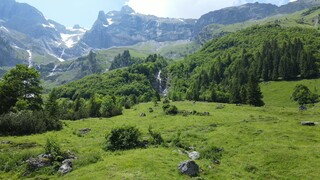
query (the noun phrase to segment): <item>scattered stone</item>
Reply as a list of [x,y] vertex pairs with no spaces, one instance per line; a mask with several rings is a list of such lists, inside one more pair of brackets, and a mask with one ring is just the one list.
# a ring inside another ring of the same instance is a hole
[[197,176],[199,173],[199,166],[194,162],[196,161],[190,160],[188,161],[187,161],[179,163],[178,168],[178,169],[181,174],[185,174],[192,177]]
[[220,161],[216,159],[217,160],[213,160],[213,164],[214,163],[219,165],[221,162]]
[[62,162],[62,166],[59,168],[58,173],[65,174],[66,174],[72,171],[73,170],[72,166],[72,162],[71,159],[67,159]]
[[203,115],[205,116],[209,116],[211,114],[208,112],[204,112]]
[[78,158],[74,155],[76,154],[73,154],[69,149],[66,153],[67,158],[65,159],[76,159]]
[[43,167],[50,166],[52,161],[53,157],[51,154],[42,154],[37,157],[35,158],[30,158],[27,160],[26,161],[28,164],[28,169],[32,171],[39,169]]
[[179,148],[178,153],[182,155],[187,154],[188,154],[188,152],[184,150],[180,150]]
[[309,126],[314,126],[317,124],[315,122],[305,121],[300,123],[302,124],[300,125]]
[[200,158],[200,153],[196,151],[195,151],[188,153],[188,155],[191,160],[195,160]]
[[146,117],[146,114],[145,113],[141,113],[140,116],[141,117]]
[[85,129],[80,129],[79,132],[82,136],[83,135],[88,133],[92,130],[89,128],[83,128]]

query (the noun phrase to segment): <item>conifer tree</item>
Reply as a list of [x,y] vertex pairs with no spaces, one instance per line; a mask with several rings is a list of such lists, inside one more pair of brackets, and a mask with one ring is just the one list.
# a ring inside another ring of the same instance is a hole
[[254,106],[263,106],[264,104],[264,102],[262,100],[263,96],[259,86],[258,80],[254,74],[252,73],[250,73],[248,82],[247,87],[247,103]]

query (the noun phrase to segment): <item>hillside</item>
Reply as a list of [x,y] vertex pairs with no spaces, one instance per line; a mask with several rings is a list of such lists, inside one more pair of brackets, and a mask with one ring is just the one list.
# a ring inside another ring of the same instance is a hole
[[[62,131],[45,133],[46,134],[18,137],[0,137],[0,148],[2,152],[0,156],[0,162],[6,161],[8,165],[0,164],[0,178],[10,178],[19,179],[23,177],[25,164],[18,157],[36,156],[43,151],[43,147],[48,137],[55,137],[63,150],[69,150],[75,153],[78,159],[74,161],[74,171],[64,176],[52,175],[52,170],[48,168],[35,172],[30,177],[57,179],[87,179],[93,176],[97,179],[155,179],[192,179],[178,173],[177,168],[178,163],[188,159],[187,155],[178,153],[185,150],[172,145],[172,140],[181,132],[180,141],[187,150],[191,146],[201,153],[202,158],[195,161],[201,168],[200,177],[204,179],[236,179],[240,178],[247,179],[280,179],[284,178],[293,179],[319,179],[320,175],[317,168],[320,164],[318,153],[319,137],[319,126],[311,127],[304,127],[300,125],[300,121],[318,121],[319,107],[303,112],[298,112],[297,108],[282,108],[269,106],[261,108],[257,108],[246,106],[224,105],[224,109],[217,109],[218,104],[208,103],[176,102],[175,104],[179,109],[211,112],[209,116],[184,116],[180,115],[172,116],[164,115],[161,106],[155,107],[151,103],[138,105],[132,109],[124,111],[124,115],[107,119],[88,119],[80,121],[63,121],[64,127]],[[111,152],[103,150],[105,143],[105,136],[111,129],[124,125],[132,125],[142,130],[144,140],[149,138],[147,130],[149,126],[160,132],[167,145],[156,147],[151,146],[145,149]],[[81,135],[78,131],[85,128],[92,129],[88,134]],[[219,158],[219,164],[214,164],[209,157],[212,155]],[[213,153],[214,147],[223,149],[221,155]],[[147,117],[138,117],[141,112],[146,113]],[[147,113],[149,107],[154,109],[154,113]]]
[[284,27],[293,27],[312,28],[317,29],[319,25],[318,23],[319,19],[319,12],[320,14],[319,6],[315,6],[309,9],[300,11],[290,14],[284,14],[276,15],[264,18],[257,20],[251,20],[239,23],[229,24],[223,25],[225,24],[212,24],[205,27],[201,30],[196,38],[196,41],[202,44],[214,38],[216,38],[241,30],[245,29],[251,26],[258,25],[264,25],[269,24],[276,23]]
[[[319,54],[316,47],[319,47],[319,32],[313,29],[292,27],[283,27],[277,24],[273,24],[262,26],[254,26],[213,40],[209,42],[198,52],[186,58],[185,61],[174,64],[170,67],[171,79],[169,91],[169,97],[178,100],[189,98],[187,99],[199,100],[209,98],[210,94],[206,90],[214,88],[218,96],[214,101],[228,102],[228,100],[235,98],[235,102],[239,102],[239,97],[233,97],[236,92],[240,92],[241,86],[247,83],[248,75],[254,73],[256,77],[262,81],[266,81],[270,80],[273,72],[276,74],[273,80],[287,79],[295,79],[300,75],[298,71],[292,71],[298,74],[287,75],[280,72],[280,67],[284,60],[284,56],[291,54],[290,56],[303,64],[308,60],[299,58],[292,50],[280,50],[282,48],[292,48],[287,46],[289,44],[296,44],[297,39],[301,39],[302,43],[303,51],[308,52],[312,52],[313,59],[313,63],[319,62]],[[277,47],[281,52],[268,52],[273,50],[273,46]],[[266,77],[260,70],[268,72]],[[317,64],[312,67],[317,68]],[[290,70],[289,67],[284,69]],[[273,42],[273,45],[268,44]],[[285,51],[290,53],[284,53]]]

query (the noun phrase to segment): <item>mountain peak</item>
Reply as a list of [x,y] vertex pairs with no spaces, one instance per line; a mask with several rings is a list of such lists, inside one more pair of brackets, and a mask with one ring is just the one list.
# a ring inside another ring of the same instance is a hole
[[127,6],[123,6],[121,10],[121,13],[128,14],[135,13],[135,12],[130,6],[126,5]]
[[98,19],[104,21],[106,18],[106,16],[104,11],[99,11]]

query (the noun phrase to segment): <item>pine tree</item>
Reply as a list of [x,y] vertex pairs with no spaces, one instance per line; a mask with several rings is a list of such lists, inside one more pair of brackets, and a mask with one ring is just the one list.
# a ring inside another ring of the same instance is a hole
[[45,109],[49,114],[52,117],[58,117],[59,115],[59,106],[57,101],[58,97],[56,91],[56,89],[54,89],[50,92],[47,102],[45,104]]
[[259,86],[258,80],[254,74],[252,72],[249,76],[249,78],[247,86],[247,103],[254,106],[263,106],[264,104],[264,102],[262,100],[263,96]]

